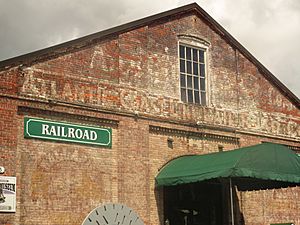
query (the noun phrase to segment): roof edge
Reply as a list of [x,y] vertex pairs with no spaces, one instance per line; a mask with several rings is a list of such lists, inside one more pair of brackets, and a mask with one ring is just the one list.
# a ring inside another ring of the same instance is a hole
[[17,66],[23,64],[27,62],[33,62],[38,59],[42,59],[43,57],[47,57],[54,55],[56,55],[70,49],[78,49],[92,43],[96,40],[102,39],[106,38],[110,36],[116,36],[122,33],[124,33],[146,25],[151,23],[157,20],[180,13],[184,13],[184,12],[193,10],[198,7],[201,8],[195,2],[190,4],[186,5],[173,9],[156,14],[147,17],[123,24],[98,32],[94,33],[78,38],[74,39],[55,45],[51,46],[31,52],[17,56],[0,61],[0,70],[4,69],[7,67],[12,67]]
[[79,38],[75,39],[56,45],[52,46],[29,53],[7,59],[0,62],[0,70],[9,68],[25,64],[31,64],[43,59],[46,57],[53,57],[64,52],[79,49],[91,44],[97,40],[100,40],[108,37],[112,37],[146,25],[160,19],[179,14],[185,13],[189,11],[195,11],[201,15],[208,23],[210,23],[217,32],[250,61],[254,64],[265,78],[271,82],[274,86],[278,88],[280,92],[294,104],[295,104],[296,108],[300,109],[300,99],[292,92],[260,62],[241,44],[228,32],[202,8],[196,3],[192,3],[187,5],[186,5],[150,16],[114,27]]
[[203,17],[217,28],[219,32],[219,34],[223,35],[223,39],[224,38],[237,49],[250,61],[256,66],[257,66],[259,70],[266,79],[270,81],[280,90],[282,94],[295,104],[295,105],[299,110],[300,108],[300,99],[290,90],[271,72],[257,59],[236,39],[215,20],[204,10],[198,5],[196,3],[196,8]]

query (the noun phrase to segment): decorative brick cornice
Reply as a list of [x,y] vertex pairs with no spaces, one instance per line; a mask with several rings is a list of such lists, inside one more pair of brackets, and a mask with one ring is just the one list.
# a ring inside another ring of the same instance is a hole
[[36,108],[24,106],[19,106],[18,109],[18,114],[28,114],[34,116],[42,116],[58,118],[68,118],[68,120],[73,120],[86,121],[86,122],[104,126],[109,127],[117,127],[119,122],[120,121],[109,119],[107,119],[90,116],[84,115],[73,114],[65,112],[55,111],[51,111],[49,110]]
[[262,143],[275,143],[283,145],[294,151],[298,154],[300,154],[300,146],[291,145],[287,144],[284,144],[276,142],[266,141],[262,141]]
[[299,146],[285,145],[292,150],[296,151],[295,152],[300,154],[300,146]]
[[169,128],[157,126],[154,126],[150,125],[149,128],[149,132],[152,133],[167,135],[182,136],[193,138],[193,137],[202,139],[203,140],[211,140],[224,142],[235,143],[239,143],[239,138],[231,136],[222,135],[204,132],[203,131],[199,132],[183,130],[179,129]]

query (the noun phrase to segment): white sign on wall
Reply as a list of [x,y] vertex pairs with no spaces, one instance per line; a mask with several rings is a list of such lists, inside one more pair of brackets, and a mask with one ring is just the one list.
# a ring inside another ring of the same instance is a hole
[[16,177],[0,176],[0,212],[16,212]]

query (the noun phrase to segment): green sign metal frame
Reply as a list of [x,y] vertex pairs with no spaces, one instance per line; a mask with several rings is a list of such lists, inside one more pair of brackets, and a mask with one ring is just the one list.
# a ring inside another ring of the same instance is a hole
[[76,124],[61,122],[47,120],[35,118],[24,117],[24,138],[35,138],[56,141],[68,142],[100,146],[105,147],[112,148],[112,128],[101,128]]

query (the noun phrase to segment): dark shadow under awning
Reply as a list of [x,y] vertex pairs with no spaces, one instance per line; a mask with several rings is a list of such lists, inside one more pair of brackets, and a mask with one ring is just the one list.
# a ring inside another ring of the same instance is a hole
[[281,188],[300,185],[300,157],[294,152],[285,146],[271,143],[265,143],[257,145],[246,147],[230,151],[201,155],[183,156],[173,160],[164,166],[157,176],[156,181],[156,186],[170,186],[198,182],[219,178],[231,178],[233,183],[238,189],[243,191],[248,190],[255,190],[264,189]]

